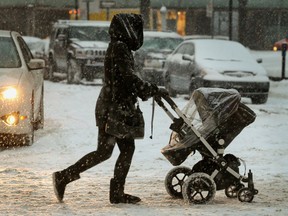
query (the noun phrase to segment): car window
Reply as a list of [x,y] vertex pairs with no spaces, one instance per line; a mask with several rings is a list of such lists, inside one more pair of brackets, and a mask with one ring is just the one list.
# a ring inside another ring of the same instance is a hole
[[185,50],[185,54],[192,55],[190,56],[194,55],[194,45],[189,43],[187,45],[186,43]]
[[110,41],[110,37],[108,32],[108,28],[110,27],[105,27],[87,26],[71,26],[69,29],[69,38],[74,38],[83,41],[103,41],[107,42]]
[[183,44],[179,47],[178,48],[175,52],[174,54],[179,54],[183,55],[186,54],[190,55],[194,55],[194,45],[190,43],[185,43]]
[[56,33],[56,38],[58,38],[60,36],[58,35],[65,34],[64,31],[64,29],[63,28],[59,28]]
[[173,38],[155,37],[144,37],[144,42],[142,46],[142,49],[151,50],[161,50],[165,49],[170,50],[174,50],[183,40],[180,38]]
[[0,37],[0,68],[16,68],[21,67],[21,63],[20,58],[18,54],[17,49],[12,38],[8,37]]
[[28,64],[29,63],[32,58],[33,60],[33,56],[29,48],[25,42],[21,37],[18,37],[17,39],[19,43],[20,47],[21,50],[25,61]]

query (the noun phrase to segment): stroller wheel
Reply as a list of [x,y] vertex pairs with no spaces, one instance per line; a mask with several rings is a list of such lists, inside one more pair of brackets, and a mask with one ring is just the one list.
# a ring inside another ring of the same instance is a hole
[[172,169],[167,173],[165,180],[165,186],[167,193],[171,196],[175,198],[183,198],[182,193],[182,186],[184,182],[187,178],[189,173],[191,170],[190,168],[184,166],[180,166]]
[[214,181],[208,174],[204,173],[193,173],[195,174],[190,175],[184,183],[183,186],[183,190],[182,192],[184,200],[188,203],[201,204],[206,204],[213,200],[214,197],[216,193],[216,185]]
[[240,189],[244,187],[244,185],[242,184],[237,185],[239,186],[231,185],[225,189],[225,195],[229,198],[237,198],[237,194],[239,190]]
[[254,194],[249,188],[245,187],[243,188],[241,188],[238,192],[238,200],[242,202],[252,202],[253,198],[254,198]]

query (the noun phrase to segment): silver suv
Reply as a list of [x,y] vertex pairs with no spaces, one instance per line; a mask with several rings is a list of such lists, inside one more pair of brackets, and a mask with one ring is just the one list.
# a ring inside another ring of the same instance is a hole
[[78,83],[84,78],[88,81],[92,81],[97,78],[103,79],[104,75],[104,59],[110,38],[108,31],[111,22],[101,21],[73,20],[60,20],[54,24],[51,36],[50,35],[49,54],[49,79],[54,81],[57,73],[67,74],[67,84]]

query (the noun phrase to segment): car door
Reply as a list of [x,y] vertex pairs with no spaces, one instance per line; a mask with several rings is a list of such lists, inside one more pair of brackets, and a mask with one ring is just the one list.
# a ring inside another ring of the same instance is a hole
[[194,66],[194,47],[193,43],[183,43],[178,48],[174,55],[173,60],[173,69],[171,72],[171,81],[173,88],[179,91],[180,92],[187,93],[189,89],[190,82],[192,71],[191,67],[192,69]]
[[28,72],[27,76],[29,80],[28,81],[30,84],[33,91],[34,97],[34,113],[38,113],[38,109],[40,106],[42,94],[43,80],[44,80],[43,75],[43,68],[30,70],[28,66],[28,63],[33,59],[33,55],[31,54],[30,50],[22,38],[23,37],[18,37],[17,39],[26,64],[26,69],[27,67]]

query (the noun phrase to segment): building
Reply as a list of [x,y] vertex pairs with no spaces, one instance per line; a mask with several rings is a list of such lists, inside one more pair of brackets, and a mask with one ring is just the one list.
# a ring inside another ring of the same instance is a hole
[[69,9],[74,7],[73,1],[57,0],[0,0],[0,9],[0,29],[7,30],[14,30],[19,32],[24,35],[28,35],[35,36],[42,38],[48,36],[53,22],[54,22],[58,19],[69,19]]
[[[274,42],[286,36],[288,32],[288,0],[282,0],[188,0],[83,0],[1,0],[0,3],[0,28],[16,30],[26,35],[32,35],[40,37],[46,37],[50,32],[52,23],[59,19],[80,19],[103,20],[111,20],[114,14],[121,12],[124,13],[143,13],[145,10],[145,28],[176,31],[183,35],[221,35],[226,36],[233,40],[239,41],[252,49],[271,49]],[[148,5],[144,11],[140,5]]]

